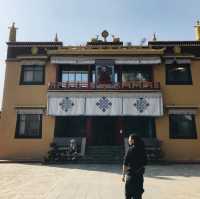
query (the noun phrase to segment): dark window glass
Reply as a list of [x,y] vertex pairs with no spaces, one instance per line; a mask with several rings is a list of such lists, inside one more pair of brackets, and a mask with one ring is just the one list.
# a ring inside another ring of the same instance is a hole
[[15,137],[18,138],[41,138],[42,124],[42,115],[38,114],[19,114],[18,113],[17,118],[16,134]]
[[68,117],[58,116],[60,117],[56,117],[55,124],[55,131],[54,133],[55,137],[84,137],[85,135],[86,122],[86,118],[84,117]]
[[152,138],[156,136],[155,129],[155,122],[154,118],[150,117],[131,117],[127,116],[123,118],[124,122],[124,128],[125,132],[124,133],[125,137],[128,137],[131,133],[135,133],[139,136],[148,138]]
[[24,65],[22,66],[21,77],[21,84],[32,84],[30,85],[37,84],[44,84],[44,66],[38,65]]
[[191,74],[190,65],[178,64],[175,64],[171,65],[166,65],[166,84],[192,84],[192,79]]
[[187,114],[180,115],[176,114],[171,114],[170,116],[169,114],[170,126],[170,138],[183,138],[193,139],[197,138],[196,130],[195,119],[195,115]]

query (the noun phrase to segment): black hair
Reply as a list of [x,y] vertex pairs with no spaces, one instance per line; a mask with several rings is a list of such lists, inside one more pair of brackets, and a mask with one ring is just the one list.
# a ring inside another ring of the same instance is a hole
[[142,139],[136,134],[135,133],[131,133],[129,136],[130,139],[131,137],[131,140],[134,140],[134,144],[135,146],[141,148],[139,147],[144,148],[144,143]]
[[133,133],[129,135],[129,139],[130,137],[133,141],[133,139],[137,139],[138,138],[137,134]]

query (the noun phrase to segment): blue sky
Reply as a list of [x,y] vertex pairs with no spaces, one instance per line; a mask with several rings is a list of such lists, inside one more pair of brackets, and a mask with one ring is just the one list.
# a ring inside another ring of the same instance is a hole
[[150,0],[103,0],[99,1],[95,0],[0,0],[0,109],[2,100],[5,71],[6,43],[9,32],[8,28],[14,20],[18,28],[17,37],[17,41],[52,41],[56,32],[58,33],[59,39],[63,41],[65,45],[82,44],[102,31],[102,30],[107,29],[110,33],[120,37],[125,42],[131,41],[134,45],[140,43],[141,39],[144,38],[151,39],[153,32],[157,33],[158,40],[194,40],[194,29],[193,27],[197,19],[200,19],[200,11],[199,13],[200,4],[200,0]]

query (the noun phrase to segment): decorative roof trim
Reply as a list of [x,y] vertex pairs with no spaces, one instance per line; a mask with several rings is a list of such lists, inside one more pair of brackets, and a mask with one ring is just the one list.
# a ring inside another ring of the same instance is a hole
[[196,115],[198,110],[200,107],[197,105],[167,105],[164,107],[168,110],[168,114],[178,114],[176,115],[183,114],[191,114]]
[[199,105],[165,105],[165,108],[170,109],[199,109],[200,107]]
[[175,63],[182,64],[191,64],[191,59],[183,59],[185,58],[181,59],[176,59],[170,58],[172,59],[167,59],[165,60],[165,64],[173,64],[174,62],[175,61],[177,62]]
[[152,46],[200,46],[200,41],[152,41],[147,43],[149,44],[147,45]]
[[[52,56],[51,59],[51,63],[56,64],[72,64],[76,65],[83,64],[95,64],[96,60],[101,60],[101,58],[98,57],[72,57],[56,56]],[[110,59],[114,60],[114,63],[117,64],[153,64],[159,64],[161,63],[161,59],[158,55],[158,57],[150,57],[138,56],[136,57],[123,58],[119,57],[111,57]],[[102,58],[104,61],[105,59],[105,57]]]
[[163,57],[163,58],[167,58],[176,59],[189,58],[193,59],[194,58],[196,57],[193,55],[166,55],[164,56]]
[[162,49],[92,49],[78,48],[76,49],[67,49],[49,50],[48,49],[47,54],[52,55],[162,55],[164,54],[164,50]]
[[47,63],[45,61],[35,60],[23,60],[19,63],[22,65],[28,65],[26,66],[35,65],[39,65],[43,66]]
[[19,114],[44,114],[46,109],[46,106],[36,106],[32,105],[34,106],[15,106],[16,113]]
[[26,105],[28,106],[24,105],[17,105],[13,108],[18,109],[31,109],[29,108],[34,109],[46,109],[46,106],[44,105],[37,105],[39,106],[35,105]]
[[37,60],[46,59],[49,57],[47,56],[17,56],[17,59],[22,60]]
[[197,110],[195,109],[169,109],[168,112],[168,114],[174,114],[178,115],[185,114],[189,114],[196,115],[197,114]]
[[7,42],[7,45],[10,47],[34,47],[32,46],[39,47],[59,47],[63,45],[63,43],[61,42]]

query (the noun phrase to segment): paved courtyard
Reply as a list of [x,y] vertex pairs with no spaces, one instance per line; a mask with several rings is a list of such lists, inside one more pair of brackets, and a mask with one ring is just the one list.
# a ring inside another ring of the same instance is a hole
[[[0,166],[0,199],[113,199],[124,199],[124,184],[121,180],[121,166],[117,165],[53,165],[29,164],[2,163]],[[200,199],[200,165],[178,165],[156,166],[147,166],[145,177],[145,188],[144,199]]]

